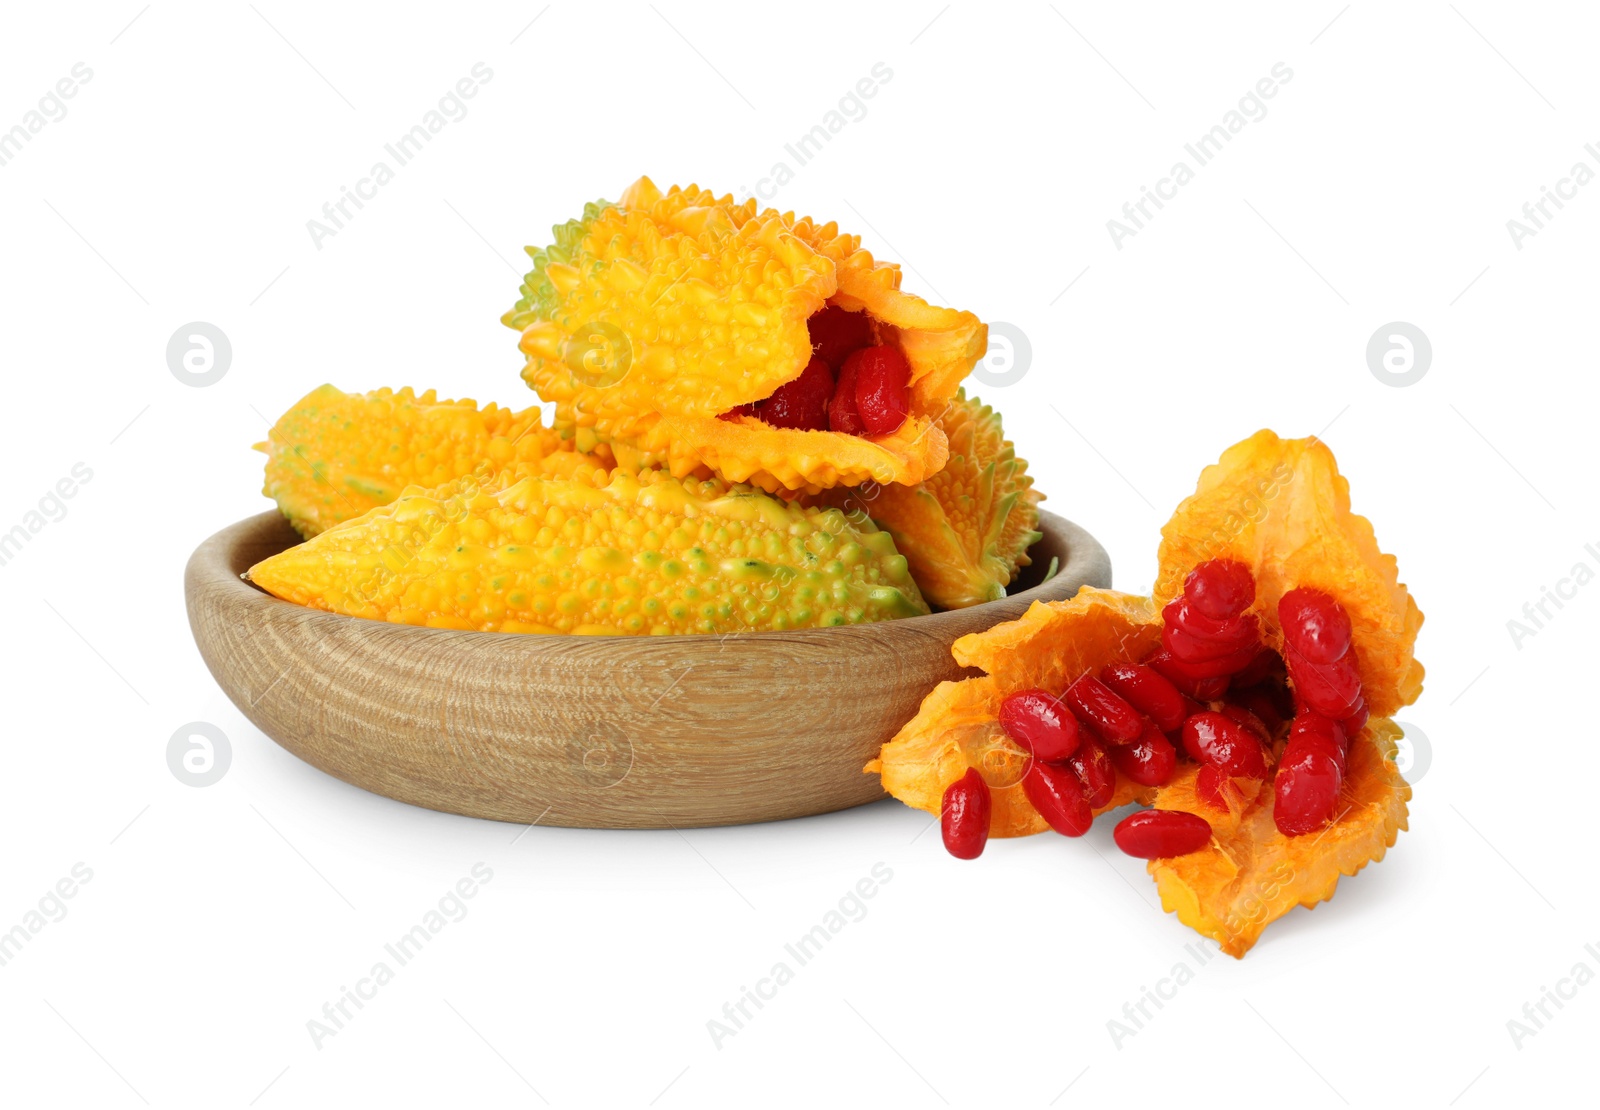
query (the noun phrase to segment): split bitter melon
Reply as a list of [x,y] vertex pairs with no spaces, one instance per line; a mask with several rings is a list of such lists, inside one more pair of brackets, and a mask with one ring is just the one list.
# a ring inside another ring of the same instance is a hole
[[[536,250],[519,300],[502,321],[519,332],[526,382],[557,407],[556,423],[580,430],[580,444],[608,443],[621,463],[669,468],[676,477],[705,472],[773,491],[817,492],[834,486],[920,482],[944,466],[948,443],[934,421],[987,346],[987,329],[972,313],[937,307],[900,290],[900,267],[877,261],[837,225],[765,210],[692,186],[662,191],[642,177],[616,201],[587,205],[580,219],[555,228],[555,243]],[[746,410],[802,376],[814,354],[806,323],[826,306],[865,315],[867,344],[894,349],[910,365],[907,416],[894,430],[872,435],[771,425]]]

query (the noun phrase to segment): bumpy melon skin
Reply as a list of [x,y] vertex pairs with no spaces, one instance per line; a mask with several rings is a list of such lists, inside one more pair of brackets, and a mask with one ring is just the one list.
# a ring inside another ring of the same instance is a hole
[[526,247],[531,260],[531,268],[520,288],[521,298],[500,318],[503,324],[520,332],[539,318],[549,319],[556,310],[562,297],[545,271],[550,264],[571,265],[577,256],[580,246],[592,225],[604,210],[615,207],[611,201],[599,199],[584,206],[581,217],[552,227],[553,243],[542,248]]
[[892,534],[930,604],[947,609],[961,608],[1002,598],[1020,568],[1031,564],[1027,549],[1043,535],[1037,529],[1039,503],[1044,499],[1004,433],[999,414],[962,390],[950,400],[936,422],[949,444],[949,459],[940,471],[915,486],[886,485],[836,492],[832,503],[866,512],[880,526]]
[[663,472],[613,473],[607,483],[523,476],[510,469],[483,481],[469,476],[430,490],[412,488],[396,500],[251,567],[249,580],[285,600],[357,617],[406,624],[496,632],[640,635],[764,631],[834,626],[923,614],[929,611],[887,533],[854,525],[837,511],[808,508],[716,481],[675,480]]
[[1213,841],[1207,848],[1187,856],[1149,861],[1148,871],[1156,881],[1164,909],[1195,930],[1217,941],[1222,951],[1239,959],[1257,942],[1268,924],[1300,905],[1309,909],[1333,897],[1340,877],[1356,875],[1367,863],[1380,861],[1407,827],[1408,803],[1413,793],[1394,763],[1401,730],[1391,719],[1372,721],[1361,736],[1351,742],[1347,776],[1337,805],[1338,818],[1318,834],[1287,838],[1273,822],[1271,785],[1264,783],[1253,799],[1224,817],[1198,799],[1193,792],[1198,766],[1188,766],[1149,800],[1153,807],[1193,812],[1213,823]]
[[301,535],[309,538],[334,525],[391,502],[409,485],[435,486],[486,467],[490,471],[515,463],[532,463],[572,447],[557,432],[542,425],[539,408],[514,411],[492,404],[480,409],[474,400],[439,400],[434,389],[418,394],[409,387],[351,394],[326,384],[310,392],[279,418],[260,447],[268,456],[263,490]]
[[[662,191],[642,177],[612,206],[591,205],[582,219],[557,228],[557,244],[535,252],[521,301],[502,320],[521,332],[525,382],[557,407],[559,424],[578,428],[641,465],[663,467],[680,476],[705,472],[775,492],[808,492],[869,482],[914,484],[936,473],[947,458],[946,440],[933,421],[987,346],[987,329],[973,314],[938,307],[901,291],[899,267],[875,261],[856,236],[840,234],[837,227],[719,197],[694,185]],[[718,415],[764,398],[802,372],[812,352],[805,321],[829,302],[871,316],[875,341],[902,350],[912,370],[912,406],[907,424],[891,436],[866,437],[773,428],[752,418],[720,420]]]

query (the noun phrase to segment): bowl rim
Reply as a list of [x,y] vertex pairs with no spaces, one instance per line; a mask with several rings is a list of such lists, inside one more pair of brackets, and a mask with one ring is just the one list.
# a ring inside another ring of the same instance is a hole
[[1039,530],[1066,547],[1066,555],[1053,574],[1018,593],[973,606],[908,617],[827,628],[667,634],[656,636],[597,636],[562,633],[490,632],[409,625],[347,615],[298,604],[272,595],[234,570],[236,552],[243,543],[259,542],[270,528],[294,535],[286,519],[274,508],[228,525],[202,541],[190,557],[184,576],[190,592],[198,585],[228,592],[236,601],[252,606],[267,619],[289,616],[331,629],[347,629],[359,623],[392,635],[479,637],[486,644],[537,644],[546,648],[555,640],[583,646],[614,639],[629,642],[643,640],[664,645],[721,645],[735,636],[742,643],[849,642],[857,636],[881,636],[887,628],[914,634],[940,635],[948,624],[967,630],[986,628],[1019,616],[1036,601],[1064,600],[1051,584],[1062,578],[1111,589],[1113,571],[1109,555],[1093,534],[1069,519],[1040,509]]

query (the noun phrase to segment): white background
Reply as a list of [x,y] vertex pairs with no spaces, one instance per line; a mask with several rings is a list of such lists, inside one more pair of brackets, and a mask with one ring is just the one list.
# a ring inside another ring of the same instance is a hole
[[[80,461],[94,477],[0,574],[5,636],[6,766],[0,777],[0,930],[17,923],[79,861],[94,877],[0,974],[0,1102],[24,1106],[625,1105],[1090,1105],[1129,1100],[1488,1106],[1552,1100],[1589,1082],[1600,986],[1587,985],[1519,1048],[1506,1025],[1600,943],[1589,789],[1598,585],[1589,585],[1519,646],[1506,625],[1600,543],[1593,488],[1597,182],[1517,248],[1505,225],[1600,140],[1595,16],[1576,5],[1407,4],[1197,5],[704,5],[336,9],[281,0],[201,5],[10,5],[1,25],[0,129],[16,123],[79,61],[94,77],[0,172],[0,284],[6,339],[0,531],[17,523]],[[996,841],[975,865],[948,859],[923,814],[886,802],[815,820],[675,834],[520,829],[410,808],[356,790],[299,763],[250,726],[213,683],[189,640],[180,587],[185,557],[211,531],[264,508],[255,443],[275,416],[314,385],[438,387],[445,394],[527,404],[514,337],[496,319],[515,297],[526,243],[637,177],[747,190],[878,61],[894,76],[776,198],[780,206],[839,221],[907,270],[905,287],[1025,331],[1033,362],[1020,384],[989,392],[1050,502],[1106,543],[1122,589],[1149,587],[1160,525],[1208,460],[1258,427],[1325,436],[1423,609],[1427,693],[1401,716],[1430,742],[1408,834],[1328,905],[1277,922],[1245,960],[1195,960],[1191,932],[1160,911],[1142,864],[1117,854],[1104,821],[1084,840]],[[468,911],[320,1050],[306,1026],[479,861],[494,871]],[[494,75],[455,121],[319,251],[305,226],[479,61]],[[1119,251],[1105,226],[1280,61],[1294,76],[1209,166]],[[734,1037],[716,1045],[706,1027],[880,861],[894,877],[830,946]],[[231,369],[208,389],[178,382],[164,360],[169,336],[188,321],[211,321],[232,339]],[[1376,380],[1363,353],[1374,330],[1397,319],[1424,329],[1435,353],[1424,380],[1400,389]],[[191,720],[223,729],[234,761],[219,784],[196,790],[167,770],[167,739]],[[1197,972],[1141,1031],[1117,1044],[1106,1025],[1183,960]]]

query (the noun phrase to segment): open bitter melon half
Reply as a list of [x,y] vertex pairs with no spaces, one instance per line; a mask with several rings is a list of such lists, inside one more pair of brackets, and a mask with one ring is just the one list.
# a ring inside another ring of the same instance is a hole
[[1166,909],[1237,957],[1254,945],[1267,925],[1298,905],[1311,907],[1332,896],[1339,880],[1382,858],[1406,824],[1411,789],[1398,772],[1396,712],[1419,696],[1424,671],[1412,652],[1423,617],[1366,519],[1351,512],[1349,487],[1319,439],[1285,440],[1265,430],[1225,451],[1163,529],[1154,598],[1086,587],[1068,602],[1036,603],[1020,618],[957,640],[953,658],[981,675],[940,684],[868,768],[897,799],[940,816],[950,851],[966,859],[981,853],[985,839],[1045,832],[1082,836],[1097,815],[1135,801],[1150,807],[1117,825],[1118,846],[1147,860]]
[[703,470],[771,491],[808,492],[863,483],[914,484],[940,471],[949,448],[937,419],[987,345],[987,329],[973,313],[938,307],[902,290],[900,268],[877,260],[838,225],[768,210],[693,186],[662,191],[643,177],[616,201],[590,203],[579,218],[555,229],[555,243],[535,250],[520,300],[502,319],[521,334],[525,381],[556,408],[558,424],[581,429],[580,445],[605,443],[623,463],[664,466],[679,477]]

